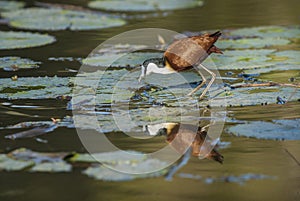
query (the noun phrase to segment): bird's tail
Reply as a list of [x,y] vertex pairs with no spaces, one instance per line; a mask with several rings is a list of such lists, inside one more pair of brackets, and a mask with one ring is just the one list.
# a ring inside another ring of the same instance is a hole
[[219,31],[218,31],[214,33],[209,35],[209,37],[213,37],[217,38],[221,36],[223,34]]

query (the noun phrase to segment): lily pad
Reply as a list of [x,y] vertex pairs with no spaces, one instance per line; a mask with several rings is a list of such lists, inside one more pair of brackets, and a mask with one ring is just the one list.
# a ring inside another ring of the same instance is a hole
[[69,78],[63,78],[54,76],[56,77],[30,77],[20,78],[16,81],[12,81],[10,78],[6,78],[0,79],[0,98],[11,99],[37,99],[54,98],[60,95],[65,95],[71,92],[71,88],[69,86]]
[[0,57],[0,68],[1,68],[6,71],[17,71],[20,69],[28,69],[39,68],[39,64],[41,64],[41,62],[37,62],[30,59],[17,57],[13,56],[8,56],[10,57]]
[[287,64],[285,63],[294,64],[299,64],[300,67],[300,51],[292,50],[287,50],[285,51],[281,51],[274,53],[274,55],[273,59],[278,61],[278,63],[282,63]]
[[228,128],[228,132],[233,134],[236,135],[241,136],[252,137],[260,139],[286,140],[299,140],[300,138],[300,119],[286,119],[282,120],[272,120],[271,122],[259,121],[251,121],[244,124],[239,124]]
[[[257,49],[251,50],[245,49],[247,50],[240,50],[224,51],[224,54],[220,55],[211,55],[212,60],[219,70],[234,70],[245,69],[262,68],[267,67],[273,65],[272,59],[268,56],[270,54],[276,50],[269,49],[271,50],[265,49]],[[209,66],[205,60],[202,64]]]
[[29,170],[31,171],[29,172],[70,172],[72,170],[72,166],[69,164],[63,161],[59,162],[49,163],[49,162],[37,164]]
[[296,70],[300,70],[300,66],[299,65],[295,65],[287,64],[288,65],[282,64],[278,64],[280,65],[274,65],[268,66],[264,68],[247,69],[244,72],[244,73],[249,74],[259,74],[268,73],[274,71],[279,71]]
[[246,37],[251,37],[255,36],[263,38],[268,38],[273,37],[274,39],[277,38],[300,38],[300,27],[295,27],[275,26],[261,26],[259,27],[246,28],[238,29],[234,30],[229,33],[232,35],[234,35]]
[[31,161],[27,161],[15,160],[9,157],[4,154],[0,154],[0,170],[13,171],[19,171],[30,167],[34,165],[35,164]]
[[221,49],[238,49],[257,48],[264,48],[269,47],[286,45],[290,43],[291,42],[287,39],[281,38],[273,38],[269,37],[271,38],[245,38],[233,40],[231,39],[225,39],[217,41],[216,46],[220,48]]
[[[260,69],[265,70],[262,68],[279,68],[283,66],[287,66],[287,71],[289,66],[291,69],[295,68],[286,64],[293,64],[294,66],[299,65],[300,67],[300,51],[291,50],[281,51],[277,51],[273,49],[244,49],[242,50],[228,50],[224,51],[224,54],[214,54],[210,56],[212,60],[219,70],[238,70],[242,69],[246,70],[251,69]],[[207,60],[202,63],[209,66],[209,61],[207,65]]]
[[0,11],[16,10],[21,8],[25,6],[25,3],[20,1],[9,1],[1,0],[0,3]]
[[51,162],[49,163],[59,162],[63,161],[64,157],[68,156],[70,154],[66,153],[43,153],[37,152],[24,148],[19,148],[7,154],[10,157],[15,160],[31,161],[37,164],[45,162]]
[[101,67],[128,67],[133,68],[141,65],[146,59],[151,58],[159,58],[163,56],[163,54],[161,53],[151,53],[147,52],[143,53],[135,52],[137,53],[121,54],[104,54],[102,55],[89,57],[85,59],[82,60],[83,64],[92,66]]
[[115,152],[95,153],[93,155],[87,154],[75,154],[72,158],[68,159],[73,162],[80,162],[93,163],[97,162],[109,164],[126,163],[133,163],[138,161],[142,161],[145,159],[143,155],[141,153],[133,151],[126,151],[132,154],[130,156],[124,153],[124,151],[115,151]]
[[[83,171],[84,174],[88,175],[88,176],[98,180],[109,181],[127,181],[136,179],[141,178],[148,178],[161,176],[167,174],[167,169],[163,170],[152,173],[144,174],[129,174],[118,172],[101,165],[94,167],[90,167]],[[117,169],[121,170],[124,172],[133,172],[137,170],[139,171],[146,172],[151,172],[152,170],[165,165],[165,162],[157,160],[158,159],[144,159],[146,160],[136,162],[134,163],[119,163]]]
[[0,50],[10,49],[14,49],[27,48],[41,46],[48,44],[50,44],[56,41],[54,37],[46,34],[33,33],[29,32],[21,32],[7,31],[9,32],[4,31],[0,31]]
[[91,1],[88,5],[89,7],[99,9],[114,11],[119,11],[140,12],[150,11],[169,10],[184,9],[197,7],[203,5],[203,1],[197,0],[183,0],[185,1],[177,0],[108,0],[110,1],[104,0],[97,0],[95,1]]
[[7,18],[10,26],[18,28],[34,30],[63,30],[67,29],[74,30],[86,30],[99,29],[124,25],[126,22],[123,20],[115,17],[111,17],[103,15],[94,14],[89,12],[77,11],[68,10],[56,8],[51,9],[41,8],[27,8],[14,11],[1,13],[2,17]]

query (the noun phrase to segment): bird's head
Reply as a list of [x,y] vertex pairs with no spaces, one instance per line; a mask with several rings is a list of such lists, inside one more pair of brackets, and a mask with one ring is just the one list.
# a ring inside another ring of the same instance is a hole
[[141,65],[141,74],[138,80],[140,83],[144,78],[145,80],[146,76],[150,74],[155,72],[159,72],[159,70],[158,66],[154,63],[150,63],[146,65],[142,64],[144,65]]
[[158,124],[155,124],[147,125],[143,127],[143,131],[147,134],[153,136],[159,136],[164,135],[168,136],[169,135],[173,132],[175,128],[178,128],[180,124],[178,123],[162,123]]

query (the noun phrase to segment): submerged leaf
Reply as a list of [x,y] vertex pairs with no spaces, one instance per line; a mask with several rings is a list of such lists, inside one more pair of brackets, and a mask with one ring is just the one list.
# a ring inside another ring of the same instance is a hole
[[11,139],[13,140],[23,138],[27,138],[34,137],[45,134],[54,130],[58,127],[56,124],[52,124],[54,125],[48,126],[37,127],[30,130],[24,131],[9,135],[5,136],[5,138]]
[[103,15],[94,14],[89,12],[77,11],[68,10],[56,8],[51,9],[41,8],[25,8],[27,9],[22,9],[11,12],[7,12],[0,14],[5,18],[9,19],[9,24],[14,27],[18,28],[34,30],[63,30],[67,29],[74,30],[86,30],[106,28],[110,27],[121,26],[126,23],[124,20]]
[[197,0],[183,0],[185,1],[177,0],[108,0],[110,1],[104,0],[98,0],[94,1],[91,1],[88,5],[89,7],[99,9],[114,11],[125,11],[134,12],[132,11],[139,12],[147,11],[166,10],[171,10],[182,9],[198,7],[203,5],[203,1]]
[[4,31],[0,31],[0,50],[9,49],[14,49],[27,48],[40,46],[48,44],[55,42],[55,38],[46,34],[33,33],[29,32],[21,32],[7,31],[9,32]]

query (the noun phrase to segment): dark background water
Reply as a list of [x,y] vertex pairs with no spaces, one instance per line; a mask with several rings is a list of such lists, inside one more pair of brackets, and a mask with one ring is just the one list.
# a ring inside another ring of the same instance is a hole
[[[181,171],[200,175],[204,177],[217,177],[229,175],[238,175],[248,173],[263,174],[275,176],[275,179],[249,181],[245,184],[217,182],[212,184],[207,184],[201,181],[175,177],[172,182],[168,182],[161,178],[146,179],[124,182],[109,182],[97,181],[81,174],[82,169],[78,168],[71,173],[56,173],[0,172],[0,200],[23,200],[85,200],[89,201],[104,200],[204,200],[262,200],[287,201],[300,199],[300,171],[299,166],[289,153],[299,156],[299,141],[275,141],[251,139],[231,136],[224,134],[222,140],[231,142],[231,146],[221,151],[225,158],[225,163],[221,165],[209,160],[199,160],[193,157]],[[198,8],[174,11],[163,17],[151,17],[143,19],[133,19],[125,26],[100,30],[86,31],[56,31],[48,33],[57,38],[57,42],[48,46],[17,50],[0,51],[0,56],[20,56],[43,62],[40,69],[33,71],[19,71],[18,76],[36,76],[45,75],[74,76],[74,73],[64,72],[65,67],[77,69],[81,66],[76,62],[52,62],[47,59],[51,57],[85,57],[102,42],[111,37],[122,32],[140,28],[161,28],[170,29],[178,32],[187,31],[198,31],[214,29],[223,29],[264,25],[294,25],[300,23],[299,0],[250,0],[246,1],[230,0],[206,0],[204,6]],[[11,134],[11,130],[1,131],[0,152],[7,152],[15,148],[25,147],[38,151],[76,151],[83,152],[84,149],[74,129],[59,129],[44,137],[50,143],[42,144],[30,139],[12,141],[2,138],[6,134]],[[60,118],[71,114],[65,110],[65,103],[53,100],[24,101],[13,101],[13,103],[45,106],[43,110],[27,109],[14,109],[0,106],[1,114],[1,126],[32,120],[48,120],[52,117]],[[284,112],[286,108],[282,107],[281,116],[268,113],[262,116],[257,115],[254,111],[262,109],[253,107],[233,110],[237,117],[248,118],[256,120],[293,116],[300,118],[297,103],[290,103],[295,110]],[[88,1],[51,1],[46,2],[64,3],[85,6]],[[16,73],[1,72],[0,77],[10,77]],[[1,24],[0,30],[16,30]],[[130,146],[132,142],[119,140],[118,142]],[[154,142],[148,146],[155,148],[161,145]],[[123,137],[114,132],[111,138],[118,138]],[[272,105],[264,108],[266,112],[272,109]],[[28,1],[30,5],[34,1]],[[34,118],[34,114],[40,117]],[[248,113],[244,114],[245,109]]]

